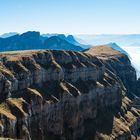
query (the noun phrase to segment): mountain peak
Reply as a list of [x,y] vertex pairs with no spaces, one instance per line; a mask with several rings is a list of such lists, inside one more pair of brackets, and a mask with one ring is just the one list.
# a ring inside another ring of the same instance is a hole
[[20,35],[22,36],[29,37],[36,36],[40,36],[40,32],[34,31],[28,31]]

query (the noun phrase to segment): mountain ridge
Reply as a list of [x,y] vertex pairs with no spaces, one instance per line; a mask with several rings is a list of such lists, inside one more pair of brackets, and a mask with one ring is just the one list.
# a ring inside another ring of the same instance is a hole
[[[45,45],[46,43],[47,45],[46,41],[49,39],[46,37],[42,37],[40,34],[40,32],[33,31],[29,31],[20,35],[19,34],[5,38],[0,38],[0,51],[8,51],[23,50],[40,49],[49,49],[47,48],[56,49],[62,49],[67,50],[67,46],[69,47],[68,50],[70,50],[72,46],[72,50],[77,51],[83,50],[83,48],[77,45],[75,45],[65,40],[61,39],[60,40],[59,38],[60,37],[55,37],[59,39],[59,40],[59,44],[57,44],[57,47],[53,48],[53,46],[49,46],[49,47]],[[55,43],[54,41],[53,44]],[[51,39],[53,39],[52,37]],[[50,42],[50,39],[49,40]],[[45,41],[45,44],[44,43]],[[59,48],[60,47],[62,48]]]

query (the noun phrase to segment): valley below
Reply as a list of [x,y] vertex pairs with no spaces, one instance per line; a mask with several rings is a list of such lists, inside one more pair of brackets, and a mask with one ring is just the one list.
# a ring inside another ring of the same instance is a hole
[[132,64],[135,68],[137,72],[137,76],[140,77],[140,46],[136,46],[138,47],[134,46],[124,47],[122,46],[123,49],[127,51],[125,52],[128,52],[130,56],[130,61],[131,59]]

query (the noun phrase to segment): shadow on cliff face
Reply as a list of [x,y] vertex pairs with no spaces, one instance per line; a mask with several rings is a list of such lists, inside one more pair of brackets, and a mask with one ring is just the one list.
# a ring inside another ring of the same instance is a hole
[[[53,133],[47,131],[48,123],[46,118],[48,117],[43,116],[40,118],[39,114],[32,115],[32,120],[30,123],[30,132],[32,139],[36,139],[40,140],[44,139],[49,140],[62,140],[62,138],[65,140],[96,140],[100,140],[104,139],[100,136],[100,134],[111,135],[112,133],[114,117],[117,115],[120,110],[121,104],[121,100],[120,103],[118,102],[117,106],[112,105],[108,106],[105,106],[105,105],[101,107],[99,103],[97,106],[97,114],[95,118],[93,119],[88,118],[83,120],[83,124],[82,126],[84,131],[81,131],[82,135],[78,136],[79,135],[75,136],[79,131],[77,130],[83,130],[79,127],[81,127],[80,122],[77,128],[72,129],[68,122],[72,117],[74,113],[74,110],[76,110],[76,106],[72,106],[72,109],[71,106],[65,110],[69,110],[68,114],[63,118],[68,118],[66,119],[68,120],[64,119],[63,126],[64,131],[63,131],[62,135],[56,135]],[[68,87],[68,91],[75,94],[72,95],[78,95],[78,93],[74,87],[70,87],[67,82],[63,81],[59,82],[53,82],[55,81],[48,83],[50,82],[43,84],[43,88],[39,88],[37,89],[44,98],[53,102],[59,102],[59,101],[63,95],[64,94],[69,94],[69,92],[66,92],[64,87],[62,86]],[[87,88],[92,82],[93,88],[96,84],[95,81],[84,82],[86,83],[86,85],[80,81],[80,83],[78,87],[81,86],[80,91],[81,89],[83,93],[88,93],[86,92],[90,90]],[[30,103],[30,99],[34,99],[34,98],[29,96],[33,96],[32,94],[30,95],[26,90],[20,95],[18,94],[19,97],[23,97],[29,103]],[[58,124],[54,122],[56,121],[55,120],[51,120],[54,126]],[[86,110],[90,107],[85,104],[83,105],[86,106]],[[55,96],[55,100],[52,96],[51,95]],[[96,104],[97,100],[96,101],[92,104]],[[82,112],[82,108],[78,108],[81,110]],[[74,120],[77,119],[73,117]],[[21,132],[17,132],[17,134],[19,133]],[[107,95],[106,98],[107,100]],[[110,101],[109,99],[108,102]],[[77,131],[76,133],[74,132]]]
[[[98,107],[100,106],[98,104],[97,114],[96,118],[92,119],[85,119],[83,122],[83,126],[84,130],[83,132],[83,136],[78,138],[77,139],[77,135],[75,139],[75,130],[70,127],[65,120],[63,126],[64,129],[64,133],[60,136],[58,135],[54,135],[53,133],[45,131],[43,133],[46,140],[59,140],[62,138],[64,138],[66,140],[94,140],[92,139],[98,140],[102,140],[103,138],[99,135],[102,134],[107,135],[111,135],[112,133],[114,119],[115,115],[116,117],[119,111],[120,113],[120,107],[121,109],[122,102],[120,101],[121,102],[116,105],[118,106],[105,106],[102,108]],[[49,93],[50,91],[52,96],[53,94],[59,101],[62,93],[63,94],[64,90],[60,85],[60,83],[56,82],[52,82],[44,85],[45,88],[38,88],[38,90],[42,93],[44,93],[45,98],[48,99],[53,100]],[[87,86],[83,86],[81,80],[80,82],[80,86],[83,87],[82,91],[86,93],[86,91],[90,89],[86,89],[86,87],[91,83],[95,86],[95,82],[93,81],[91,82],[90,80],[90,83],[87,83],[86,82]],[[34,125],[33,128],[38,128],[38,124],[36,127]],[[65,81],[61,81],[61,83],[65,84],[67,84],[63,82]],[[44,126],[44,131],[45,129],[48,126]],[[73,115],[66,115],[70,117]],[[37,134],[37,132],[33,133],[36,134]],[[77,128],[75,129],[79,129],[81,128]],[[46,124],[41,124],[44,125]],[[35,138],[37,137],[36,135]],[[46,89],[47,87],[47,91]],[[56,92],[57,90],[57,94]],[[73,113],[72,111],[71,113]]]
[[121,103],[120,106],[119,106],[115,108],[105,108],[101,110],[98,110],[98,111],[97,115],[95,119],[88,119],[84,121],[84,126],[85,130],[84,135],[83,137],[78,139],[79,140],[94,140],[92,139],[99,140],[103,140],[102,136],[100,136],[100,134],[107,135],[111,135],[112,133],[114,119],[115,115],[116,117],[119,111],[120,111]]
[[139,78],[136,83],[135,87],[136,93],[136,95],[140,96],[140,92],[139,88],[140,86],[140,78]]

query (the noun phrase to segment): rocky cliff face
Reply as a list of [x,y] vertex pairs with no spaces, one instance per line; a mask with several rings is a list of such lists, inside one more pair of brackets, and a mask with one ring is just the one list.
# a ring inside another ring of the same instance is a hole
[[[94,56],[88,53],[89,52],[84,53],[68,51],[54,51],[44,50],[40,51],[30,51],[16,52],[0,53],[0,102],[1,100],[0,109],[0,137],[9,137],[14,139],[35,140],[78,140],[105,139],[109,140],[114,139],[129,139],[138,137],[139,131],[140,111],[132,106],[132,101],[126,97],[126,92],[130,87],[125,81],[126,75],[124,75],[125,67],[132,68],[130,63],[127,57],[118,53],[113,55],[113,59],[109,56],[103,58]],[[129,75],[132,71],[132,82],[135,78],[135,69],[130,69]],[[121,73],[118,74],[115,68],[121,69]],[[104,60],[108,58],[105,62]]]
[[131,63],[127,55],[122,54],[122,53],[107,46],[104,46],[100,45],[102,46],[97,46],[90,49],[86,51],[87,52],[85,53],[92,54],[100,59],[102,62],[106,67],[108,69],[111,71],[121,79],[127,90],[128,94],[132,92],[133,93],[135,93],[135,85],[137,81],[136,73],[135,69],[131,66]]

